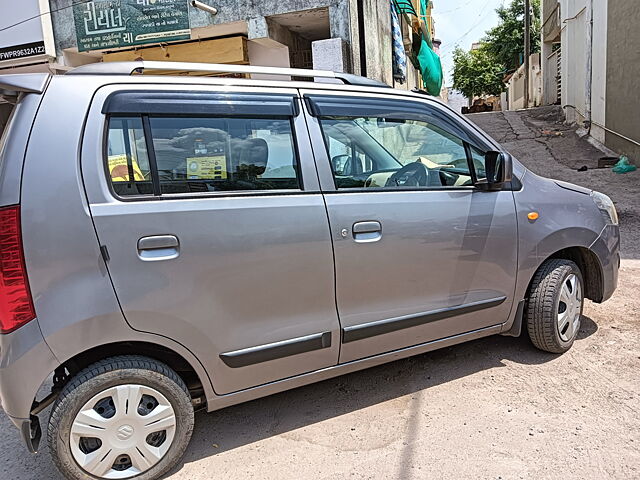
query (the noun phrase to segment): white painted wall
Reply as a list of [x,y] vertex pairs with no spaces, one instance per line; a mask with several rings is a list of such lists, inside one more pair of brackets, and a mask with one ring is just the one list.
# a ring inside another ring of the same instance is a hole
[[551,43],[543,43],[542,53],[543,69],[543,105],[549,105],[559,103],[557,81],[559,72],[558,69],[558,55],[560,54],[560,50],[556,50],[555,52],[551,53]]
[[[535,53],[530,56],[529,81],[529,108],[542,105],[542,74],[540,66],[540,53]],[[524,77],[525,69],[523,63],[519,68],[512,76],[507,84],[508,96],[508,105],[502,106],[506,110],[515,110],[525,108],[524,103]]]
[[[605,125],[606,89],[607,41],[608,17],[608,0],[593,0],[593,42],[592,65],[592,121],[601,125]],[[591,134],[595,139],[602,143],[605,143],[605,131],[600,127],[592,123]]]
[[[591,113],[593,121],[604,124],[605,118],[607,23],[607,6],[608,0],[560,0],[561,21],[562,29],[561,34],[562,54],[561,59],[562,95],[562,102],[568,122],[576,122],[580,123],[584,121],[588,111],[587,81],[590,75],[591,81]],[[600,141],[604,141],[604,132],[596,127],[592,132],[593,136]],[[593,31],[592,41],[589,37],[589,11],[592,7]],[[588,64],[587,57],[591,53],[591,71],[588,71]]]
[[561,29],[562,56],[561,60],[562,84],[562,90],[561,99],[568,123],[581,122],[585,116],[585,93],[586,71],[585,35],[586,29],[586,5],[589,0],[561,0]]

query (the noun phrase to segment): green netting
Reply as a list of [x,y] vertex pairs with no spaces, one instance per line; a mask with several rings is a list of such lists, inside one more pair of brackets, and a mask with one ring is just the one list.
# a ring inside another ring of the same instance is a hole
[[[416,57],[423,79],[424,86],[428,93],[435,96],[439,95],[442,87],[443,77],[442,67],[440,58],[435,52],[432,47],[432,43],[428,27],[425,29],[427,38],[421,37],[420,46]],[[428,0],[421,0],[420,5],[420,13],[422,18],[425,19],[428,5]]]
[[428,93],[435,96],[439,95],[442,87],[443,77],[442,67],[440,57],[432,50],[424,39],[422,39],[420,49],[417,58],[425,87]]
[[417,16],[417,14],[412,4],[411,0],[393,0],[399,12],[404,13],[411,15]]

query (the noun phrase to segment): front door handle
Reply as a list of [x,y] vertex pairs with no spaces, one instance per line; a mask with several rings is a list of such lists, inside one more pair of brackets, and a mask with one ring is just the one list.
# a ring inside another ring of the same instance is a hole
[[137,247],[138,256],[141,260],[148,261],[166,260],[176,258],[179,254],[179,241],[177,237],[173,235],[156,235],[143,237],[138,240]]
[[380,240],[382,235],[382,227],[380,222],[376,221],[363,221],[354,223],[352,229],[353,237],[356,242],[365,243],[374,242]]

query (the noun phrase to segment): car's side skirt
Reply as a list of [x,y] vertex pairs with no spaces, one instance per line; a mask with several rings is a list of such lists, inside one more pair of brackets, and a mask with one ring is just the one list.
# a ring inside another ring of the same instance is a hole
[[500,333],[503,324],[496,325],[487,327],[400,349],[373,356],[344,363],[258,386],[236,392],[207,399],[207,410],[212,411],[233,405],[313,383],[345,374],[438,349],[476,339]]

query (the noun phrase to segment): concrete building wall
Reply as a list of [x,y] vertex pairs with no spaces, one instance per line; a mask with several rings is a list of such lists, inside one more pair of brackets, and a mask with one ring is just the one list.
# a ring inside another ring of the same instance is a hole
[[[606,64],[606,127],[618,134],[606,132],[606,145],[616,151],[630,156],[636,163],[640,164],[640,132],[640,7],[637,0],[609,0],[608,5],[608,17]],[[620,134],[630,139],[626,141]]]
[[[204,35],[209,36],[213,33],[218,36],[239,33],[248,33],[251,39],[251,32],[247,31],[247,23],[251,23],[251,19],[260,19],[266,17],[301,11],[323,8],[328,8],[330,16],[330,32],[332,37],[338,37],[350,42],[351,35],[348,22],[349,0],[215,0],[202,0],[216,7],[218,11],[216,16],[189,6],[189,18],[192,30],[192,38],[198,38]],[[50,0],[56,48],[58,55],[62,55],[63,50],[77,47],[71,4],[75,0]],[[260,21],[253,24],[259,25]]]
[[[391,17],[389,0],[202,0],[218,8],[218,13],[214,15],[189,6],[189,17],[191,28],[191,39],[209,39],[223,36],[244,35],[248,41],[249,64],[263,65],[267,60],[275,60],[269,64],[276,66],[284,65],[289,66],[291,62],[275,58],[282,54],[295,54],[295,47],[305,40],[309,42],[307,51],[312,52],[311,42],[328,39],[340,39],[347,50],[346,57],[342,58],[342,65],[354,73],[361,75],[360,46],[364,45],[366,76],[392,85]],[[60,64],[74,66],[102,59],[103,52],[86,52],[78,53],[72,5],[72,0],[50,0],[57,58]],[[323,34],[307,35],[308,31],[317,30],[318,23],[326,20],[327,26]],[[358,13],[360,9],[365,24],[361,40]],[[327,52],[325,47],[316,52]],[[319,16],[318,11],[325,12]]]
[[[338,72],[351,72],[350,57],[350,52],[347,44],[341,38],[331,38],[333,39],[320,40],[313,42],[312,46],[313,60],[313,69],[318,70],[326,70]],[[322,81],[322,79],[316,79],[316,81]]]
[[586,42],[585,38],[586,32],[586,5],[589,0],[562,0],[560,9],[562,21],[561,42],[562,47],[561,70],[562,81],[561,100],[567,120],[572,123],[584,121],[585,113],[586,51],[585,53]]
[[[394,82],[392,67],[393,63],[391,28],[391,2],[385,0],[201,0],[216,8],[218,13],[214,15],[189,5],[190,39],[78,52],[73,5],[79,3],[75,0],[48,0],[50,6],[56,58],[38,65],[39,71],[53,71],[61,74],[71,68],[93,62],[144,59],[157,59],[169,61],[180,61],[285,66],[300,68],[310,68],[315,64],[335,65],[334,53],[338,56],[337,69],[364,75],[396,87],[409,89],[421,86],[420,73],[407,61],[406,81],[402,84]],[[243,38],[244,51],[232,57],[220,54],[222,43],[216,43],[214,48],[206,49],[205,42]],[[402,29],[409,31],[418,24],[417,19],[407,17],[402,19]],[[313,42],[335,39],[339,41],[313,48]],[[407,33],[404,41],[406,50],[411,50],[412,34]],[[201,44],[207,55],[202,56],[194,44]],[[325,59],[313,58],[313,51],[318,55],[329,55]]]
[[[637,0],[543,0],[542,60],[544,81],[544,103],[552,103],[555,94],[551,90],[554,86],[553,53],[553,43],[561,41],[561,70],[560,75],[562,87],[561,102],[568,122],[584,123],[593,138],[615,151],[640,161],[640,48],[640,5]],[[554,15],[558,11],[557,20]]]
[[[608,0],[559,0],[559,19],[561,48],[560,52],[561,58],[560,79],[562,88],[561,101],[568,122],[582,123],[589,118],[604,125],[606,95],[607,7]],[[549,64],[557,59],[548,51],[549,45],[548,39],[543,49],[544,81],[545,88],[552,88],[554,81],[548,77],[555,74],[553,65]],[[600,141],[604,141],[603,131],[597,127],[592,132],[593,136]],[[545,92],[543,96],[546,104],[555,98],[554,92]]]
[[[523,63],[519,68],[512,76],[509,81],[507,86],[508,94],[508,105],[504,105],[505,110],[515,110],[525,108],[524,104],[525,68]],[[530,56],[529,71],[529,107],[533,107],[541,105],[542,101],[542,75],[540,67],[540,53],[535,53]]]
[[[591,135],[601,143],[605,143],[605,130],[599,125],[605,125],[606,121],[606,95],[607,73],[607,33],[609,24],[608,15],[608,6],[609,0],[598,0],[593,2],[593,22],[591,84]],[[611,0],[614,2],[620,1],[618,0]]]
[[560,49],[557,47],[560,41],[561,30],[560,9],[560,4],[559,0],[542,0],[541,17],[542,22],[541,37],[541,67],[543,79],[543,89],[542,104],[547,105],[559,103],[558,87],[560,76],[559,61]]
[[553,51],[552,48],[553,43],[543,43],[541,57],[543,77],[543,86],[542,105],[551,105],[561,102],[558,93],[558,84],[560,77],[560,71],[559,67],[561,51],[560,49]]
[[349,0],[348,5],[348,11],[350,34],[351,61],[352,73],[359,75],[362,75],[360,59],[360,43],[358,19],[358,4],[359,0]]
[[364,41],[366,61],[366,70],[367,76],[384,82],[390,85],[393,85],[392,66],[391,35],[391,23],[390,2],[386,0],[361,0],[364,23],[364,39],[360,38],[360,42]]

